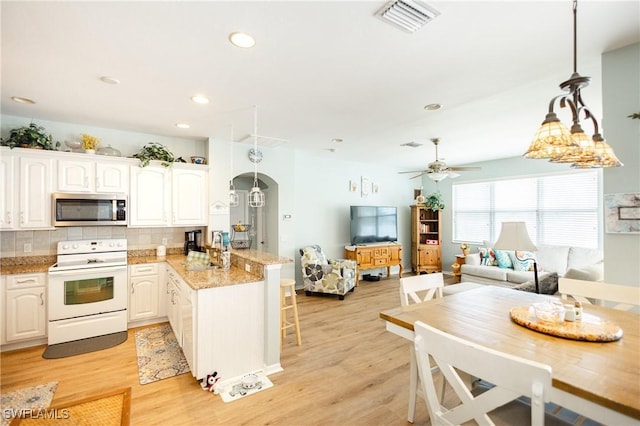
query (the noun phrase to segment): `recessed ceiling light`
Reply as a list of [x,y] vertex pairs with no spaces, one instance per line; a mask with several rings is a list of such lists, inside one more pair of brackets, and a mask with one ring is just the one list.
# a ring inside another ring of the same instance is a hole
[[344,140],[339,138],[336,138],[332,139],[332,142],[335,143],[342,143],[343,141]]
[[203,95],[195,95],[191,97],[191,99],[192,101],[199,104],[207,104],[209,103],[209,99],[205,96]]
[[250,35],[246,33],[242,32],[234,32],[229,35],[229,41],[234,45],[238,47],[246,48],[250,48],[254,46],[256,42],[254,38]]
[[11,99],[16,102],[26,104],[35,104],[36,102],[30,99],[22,97],[13,96]]
[[183,129],[187,129],[190,128],[190,125],[186,123],[176,123],[176,127]]
[[113,77],[105,76],[103,76],[99,79],[103,82],[107,84],[111,84],[115,85],[120,84],[120,80],[117,79]]
[[442,108],[442,105],[438,103],[432,103],[425,106],[424,109],[428,111],[434,111],[438,110]]

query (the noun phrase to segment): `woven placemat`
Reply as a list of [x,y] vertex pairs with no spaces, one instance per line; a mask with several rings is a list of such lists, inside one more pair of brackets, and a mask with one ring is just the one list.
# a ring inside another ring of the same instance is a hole
[[130,424],[130,411],[131,387],[112,391],[82,399],[75,402],[50,407],[45,410],[35,411],[23,418],[17,418],[12,421],[11,425],[35,426],[61,424],[72,426],[79,425],[125,426]]

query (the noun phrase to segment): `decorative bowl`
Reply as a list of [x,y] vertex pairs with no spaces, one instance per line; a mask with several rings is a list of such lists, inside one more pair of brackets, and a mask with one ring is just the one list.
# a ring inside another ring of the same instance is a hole
[[247,389],[251,389],[255,387],[258,381],[258,376],[255,374],[247,374],[242,378],[241,383],[243,388]]
[[206,164],[206,161],[205,157],[199,156],[194,156],[190,157],[192,163],[195,164]]
[[565,309],[563,305],[559,302],[548,301],[546,302],[535,303],[532,305],[534,310],[536,319],[539,321],[548,323],[553,324],[560,324],[564,322],[565,316]]

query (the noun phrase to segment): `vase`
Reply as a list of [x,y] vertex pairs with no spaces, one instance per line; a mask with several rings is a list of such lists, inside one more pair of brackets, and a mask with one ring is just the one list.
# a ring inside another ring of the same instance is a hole
[[93,149],[85,149],[84,152],[88,154],[95,154],[96,151]]
[[470,250],[468,249],[463,249],[462,251],[464,256],[470,255],[469,254]]

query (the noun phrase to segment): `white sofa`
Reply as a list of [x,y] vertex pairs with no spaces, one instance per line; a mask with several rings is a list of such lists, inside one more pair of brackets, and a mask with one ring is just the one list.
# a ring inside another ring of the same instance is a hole
[[[547,280],[551,281],[547,286],[550,293],[555,293],[557,286],[557,277],[563,277],[584,280],[602,282],[604,278],[603,261],[603,254],[600,250],[577,247],[548,245],[540,245],[534,254],[537,264],[539,281]],[[483,265],[481,256],[479,252],[465,256],[465,263],[461,268],[461,282],[468,282],[500,286],[521,289],[530,289],[533,284],[534,274],[532,270],[524,271],[517,271],[511,268],[502,268],[498,266]]]

